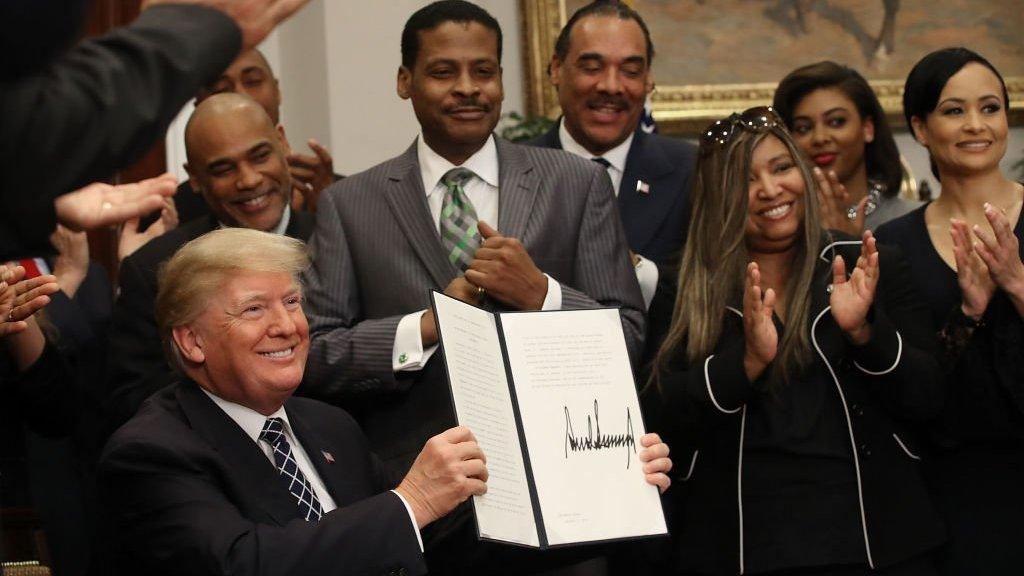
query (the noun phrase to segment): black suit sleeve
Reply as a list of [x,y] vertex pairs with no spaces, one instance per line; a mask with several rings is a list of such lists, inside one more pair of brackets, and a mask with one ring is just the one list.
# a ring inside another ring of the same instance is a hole
[[398,496],[387,491],[329,512],[316,524],[298,518],[282,526],[250,520],[224,495],[223,478],[210,472],[211,468],[199,458],[189,458],[160,444],[130,441],[110,446],[101,466],[100,482],[113,522],[122,538],[122,550],[145,557],[136,568],[148,573],[204,575],[280,575],[375,574],[392,573],[423,574],[426,568],[407,512]]
[[114,308],[110,338],[108,394],[105,407],[108,431],[112,431],[129,420],[148,396],[174,382],[179,378],[165,358],[155,318],[154,305],[156,295],[155,274],[143,268],[147,265],[130,256],[123,262],[120,273],[120,292]]
[[0,157],[5,162],[0,173],[0,192],[4,209],[0,211],[0,260],[53,251],[47,240],[55,225],[53,198],[108,175],[138,157],[156,141],[188,99],[229,65],[241,47],[241,33],[232,20],[217,10],[197,6],[171,5],[149,8],[131,25],[83,42],[40,72],[4,82],[0,94],[0,115],[5,119],[0,130]]

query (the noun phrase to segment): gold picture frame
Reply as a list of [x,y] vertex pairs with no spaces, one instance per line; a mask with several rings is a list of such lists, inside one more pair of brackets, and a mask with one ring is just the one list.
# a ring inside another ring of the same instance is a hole
[[[658,85],[652,97],[653,112],[660,131],[668,134],[688,136],[696,134],[709,123],[732,112],[770,103],[777,83],[746,83],[742,84]],[[526,81],[527,116],[542,116],[555,119],[560,113],[556,92],[549,81],[547,71],[556,38],[568,17],[565,0],[520,0]],[[902,102],[903,80],[871,80],[870,83],[875,90],[895,129],[903,129]],[[1012,125],[1024,125],[1024,76],[1011,76],[1005,78],[1010,97],[1010,121]]]

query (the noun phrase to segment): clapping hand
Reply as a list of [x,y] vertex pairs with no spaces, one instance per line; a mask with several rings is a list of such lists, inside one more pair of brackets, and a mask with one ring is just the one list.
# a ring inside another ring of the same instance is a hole
[[770,288],[762,293],[760,273],[757,263],[752,262],[747,265],[743,302],[743,315],[745,342],[744,367],[748,380],[755,381],[775,358],[778,346],[778,334],[773,321],[773,316],[776,299],[775,291]]
[[990,275],[989,271],[981,257],[975,250],[976,245],[971,241],[971,234],[965,221],[957,219],[951,219],[950,233],[952,238],[954,256],[957,268],[957,279],[961,292],[962,303],[961,307],[963,314],[975,320],[980,320],[984,313],[995,292],[996,285]]
[[838,254],[833,262],[833,279],[830,299],[831,311],[836,322],[851,342],[857,345],[863,345],[870,339],[871,333],[867,317],[873,303],[879,276],[879,266],[876,242],[869,230],[863,233],[862,250],[852,274],[847,279],[845,260]]
[[27,319],[50,302],[49,295],[57,292],[59,288],[55,276],[47,275],[25,280],[25,269],[20,266],[0,266],[0,338],[8,335],[20,333],[28,328]]
[[179,223],[179,217],[173,199],[169,198],[164,201],[160,217],[144,231],[139,231],[140,217],[135,217],[125,222],[120,231],[118,242],[118,261],[122,261],[151,240],[177,227]]
[[1018,240],[1005,213],[986,202],[985,207],[985,216],[993,230],[984,230],[979,226],[973,226],[974,235],[981,241],[973,246],[975,251],[986,266],[992,282],[1004,291],[1020,300],[1024,300],[1024,264],[1021,260]]
[[845,187],[839,180],[835,172],[830,170],[827,174],[815,166],[813,172],[817,185],[819,204],[823,227],[841,231],[858,237],[864,229],[865,214],[868,197],[864,197],[857,206],[857,217],[851,221],[846,210],[849,205],[849,194]]
[[307,142],[314,155],[291,153],[287,156],[288,167],[296,190],[301,198],[301,207],[310,212],[315,212],[319,195],[324,189],[334,182],[333,160],[328,150],[315,140],[311,139]]

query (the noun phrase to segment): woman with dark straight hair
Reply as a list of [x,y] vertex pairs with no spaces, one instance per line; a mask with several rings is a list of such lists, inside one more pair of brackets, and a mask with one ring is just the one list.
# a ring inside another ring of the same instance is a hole
[[1022,260],[1024,186],[1002,174],[999,164],[1006,152],[1008,133],[1008,96],[1005,83],[996,68],[981,56],[965,48],[948,48],[928,54],[912,70],[905,84],[904,113],[917,141],[927,148],[942,190],[935,201],[879,228],[878,241],[899,246],[910,262],[913,278],[941,344],[947,400],[938,422],[932,430],[934,454],[926,461],[925,474],[941,512],[945,514],[951,538],[940,558],[940,570],[948,575],[1019,574],[1024,565],[1023,524],[1024,518],[1024,264]]
[[830,186],[820,186],[824,194],[823,213],[826,227],[858,235],[865,229],[874,229],[883,223],[911,211],[920,204],[899,197],[903,173],[899,152],[884,112],[873,90],[863,76],[853,69],[830,61],[824,61],[795,69],[781,81],[774,95],[774,107],[785,122],[799,146],[816,165],[815,177],[829,182]]
[[935,574],[927,554],[943,540],[941,524],[927,497],[911,442],[903,434],[905,423],[932,418],[941,404],[933,334],[915,318],[922,313],[898,254],[877,250],[870,231],[860,239],[823,230],[812,171],[776,113],[762,106],[717,122],[703,134],[688,238],[684,248],[671,327],[658,352],[644,398],[650,424],[672,438],[681,479],[666,509],[673,537],[667,559],[674,573],[708,574],[905,575]]

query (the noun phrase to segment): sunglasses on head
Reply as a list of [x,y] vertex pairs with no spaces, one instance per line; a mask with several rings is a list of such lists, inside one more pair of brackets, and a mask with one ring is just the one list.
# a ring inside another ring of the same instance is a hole
[[706,154],[716,148],[726,146],[736,134],[737,129],[755,133],[761,133],[778,126],[785,125],[771,106],[759,106],[750,108],[740,113],[733,113],[728,117],[712,123],[701,135],[701,146]]

